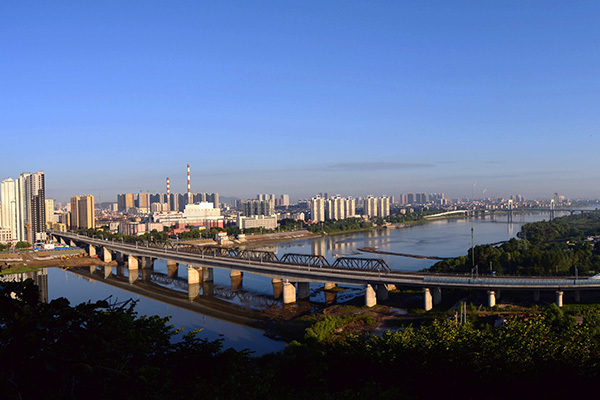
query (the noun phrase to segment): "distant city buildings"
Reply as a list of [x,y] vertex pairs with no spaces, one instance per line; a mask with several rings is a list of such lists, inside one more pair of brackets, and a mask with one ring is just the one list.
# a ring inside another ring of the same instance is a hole
[[7,230],[10,230],[10,241],[26,241],[32,243],[46,240],[46,213],[45,190],[45,177],[42,171],[34,173],[22,173],[15,181],[11,178],[5,179],[0,185],[1,213],[2,228],[5,228],[3,238],[9,237]]
[[326,193],[323,195],[327,195],[327,199],[320,194],[313,197],[310,202],[311,216],[312,222],[321,222],[327,220],[339,220],[356,216],[355,215],[356,205],[356,200],[351,197],[344,198],[338,194],[332,197],[331,197]]
[[266,216],[270,216],[275,214],[275,207],[274,200],[270,199],[266,200],[249,200],[242,203],[243,210],[243,214],[248,217],[259,215]]
[[255,215],[250,217],[242,216],[241,215],[237,217],[237,224],[240,229],[245,230],[253,228],[259,228],[268,229],[272,230],[277,229],[278,223],[276,215],[269,216],[263,215]]
[[311,218],[312,222],[316,222],[316,223],[320,222],[325,221],[325,199],[320,196],[316,196],[311,199]]
[[169,211],[176,212],[184,212],[186,205],[204,202],[208,202],[212,203],[214,208],[219,208],[220,204],[219,193],[187,193],[183,194],[173,193],[168,194],[162,193],[157,193],[153,194],[141,192],[139,193],[125,193],[117,195],[117,211],[126,214],[148,214],[158,212],[165,212]]
[[390,197],[385,196],[381,197],[376,197],[369,195],[363,199],[363,217],[370,218],[378,217],[383,218],[387,217],[390,213]]
[[70,229],[73,230],[80,230],[95,229],[95,212],[94,195],[86,195],[84,196],[77,196],[71,197],[71,206]]
[[216,227],[224,227],[224,219],[219,208],[215,208],[213,203],[209,202],[201,202],[198,203],[186,205],[183,212],[166,212],[153,214],[153,220],[166,226],[170,226],[175,224],[186,225],[203,226],[207,228]]

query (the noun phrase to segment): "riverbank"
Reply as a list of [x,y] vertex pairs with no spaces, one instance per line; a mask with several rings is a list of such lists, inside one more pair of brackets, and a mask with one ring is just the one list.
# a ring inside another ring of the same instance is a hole
[[3,274],[8,274],[33,271],[40,268],[51,267],[75,267],[103,265],[116,266],[116,261],[106,263],[96,257],[89,257],[84,250],[70,249],[72,250],[62,250],[38,252],[31,251],[15,253],[7,253],[0,255],[0,267]]
[[313,233],[307,230],[302,230],[298,231],[292,231],[269,233],[261,234],[247,235],[244,240],[234,240],[234,244],[243,247],[254,247],[266,244],[285,241],[289,241],[309,239],[317,238],[322,236]]

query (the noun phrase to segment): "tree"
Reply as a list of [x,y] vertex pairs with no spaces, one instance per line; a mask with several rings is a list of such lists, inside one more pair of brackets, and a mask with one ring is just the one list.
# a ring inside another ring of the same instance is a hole
[[27,242],[24,241],[20,241],[16,243],[15,247],[18,249],[24,249],[31,248],[31,244]]

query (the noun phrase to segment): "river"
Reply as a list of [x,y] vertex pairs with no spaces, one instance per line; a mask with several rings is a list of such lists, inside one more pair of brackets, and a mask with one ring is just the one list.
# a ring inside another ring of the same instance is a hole
[[[359,247],[376,247],[381,251],[429,256],[450,257],[465,255],[470,247],[473,239],[474,244],[496,243],[515,237],[524,223],[548,219],[548,214],[529,213],[514,215],[512,223],[508,223],[506,216],[465,219],[452,219],[432,221],[426,224],[398,229],[383,229],[266,245],[261,249],[273,251],[279,256],[287,253],[314,254],[322,255],[331,261],[340,256],[383,258],[393,270],[415,271],[432,265],[437,261],[433,260],[358,252]],[[237,350],[248,349],[259,355],[284,349],[285,343],[268,338],[260,330],[233,321],[216,318],[170,302],[163,302],[145,295],[127,290],[127,283],[116,286],[107,283],[121,272],[114,268],[109,272],[112,279],[104,280],[100,271],[95,271],[91,278],[76,273],[55,268],[47,268],[42,273],[47,280],[47,300],[65,297],[73,304],[109,298],[113,301],[124,301],[131,298],[138,301],[136,309],[139,314],[148,315],[171,316],[170,323],[177,328],[184,328],[185,333],[195,329],[203,329],[198,336],[211,340],[221,339],[225,348],[231,347]],[[230,303],[253,309],[268,307],[282,307],[281,301],[273,299],[273,284],[267,277],[244,274],[242,285],[233,289],[228,270],[214,269],[214,286],[201,289],[200,295],[208,295],[205,290],[210,290],[210,297],[217,301]],[[172,291],[180,297],[186,293],[186,271],[180,267],[177,277],[168,278],[168,270],[165,260],[155,260],[152,277],[147,280],[157,279],[155,284]],[[318,302],[334,301],[341,302],[362,293],[362,288],[346,287],[333,299],[321,290],[322,284],[311,283],[311,301]],[[135,285],[142,281],[141,275]],[[128,269],[124,269],[125,277]]]

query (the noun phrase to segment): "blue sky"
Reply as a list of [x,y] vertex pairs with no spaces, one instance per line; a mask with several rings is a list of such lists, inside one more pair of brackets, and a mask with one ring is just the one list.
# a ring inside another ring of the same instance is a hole
[[258,193],[289,193],[294,199],[324,192],[352,195],[444,192],[449,196],[469,196],[476,182],[476,193],[497,197],[519,193],[531,198],[552,196],[554,192],[572,197],[599,197],[600,101],[600,2],[508,1],[354,1],[244,2],[222,1],[160,1],[46,2],[4,1],[0,3],[0,129],[2,140],[0,178],[41,170],[46,172],[47,196],[64,201],[73,195],[91,193],[105,201],[114,201],[118,192],[164,191],[166,176],[171,178],[172,191],[186,191],[186,163],[191,163],[193,191],[219,192],[223,196],[252,197]]

